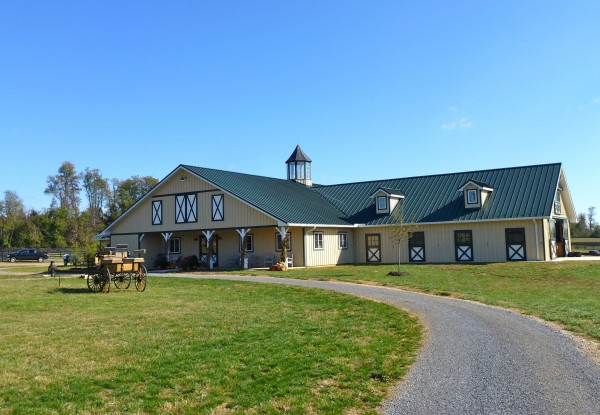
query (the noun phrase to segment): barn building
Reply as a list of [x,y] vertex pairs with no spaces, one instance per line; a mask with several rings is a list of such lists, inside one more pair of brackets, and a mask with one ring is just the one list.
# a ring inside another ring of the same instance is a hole
[[[404,262],[446,263],[461,262],[548,261],[567,255],[570,249],[569,224],[576,220],[576,214],[563,169],[559,163],[329,185],[314,184],[312,180],[312,161],[298,145],[286,163],[287,179],[280,179],[186,165],[178,166],[132,207],[103,231],[102,235],[110,240],[111,245],[128,244],[131,249],[146,249],[145,260],[151,265],[163,255],[171,260],[194,255],[210,266],[219,268],[234,267],[241,251],[243,238],[250,267],[263,267],[279,261],[283,241],[289,241],[287,260],[290,266],[316,266],[342,264],[385,263]],[[412,236],[395,246],[392,236],[399,223],[409,224]]]

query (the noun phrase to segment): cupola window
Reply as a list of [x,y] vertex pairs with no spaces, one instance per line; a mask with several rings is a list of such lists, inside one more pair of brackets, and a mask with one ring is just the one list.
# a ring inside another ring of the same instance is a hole
[[298,145],[286,162],[287,166],[287,179],[301,183],[310,186],[312,185],[311,172],[311,160],[302,150]]

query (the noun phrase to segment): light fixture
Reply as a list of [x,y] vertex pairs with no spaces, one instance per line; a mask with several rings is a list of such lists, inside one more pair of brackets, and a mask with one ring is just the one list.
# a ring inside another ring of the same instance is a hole
[[182,182],[186,180],[187,180],[187,176],[183,175],[180,177],[180,181],[182,181]]

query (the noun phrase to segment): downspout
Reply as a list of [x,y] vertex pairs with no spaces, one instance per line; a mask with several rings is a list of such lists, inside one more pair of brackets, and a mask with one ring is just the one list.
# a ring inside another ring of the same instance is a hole
[[534,218],[533,221],[535,230],[535,234],[536,250],[536,260],[539,261],[540,261],[539,241],[538,230],[537,222]]

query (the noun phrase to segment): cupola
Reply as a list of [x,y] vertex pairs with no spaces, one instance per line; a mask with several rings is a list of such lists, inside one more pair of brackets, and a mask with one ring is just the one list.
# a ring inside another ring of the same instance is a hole
[[303,151],[299,145],[297,145],[294,151],[286,162],[287,166],[287,179],[304,184],[308,186],[312,186],[311,171],[311,160]]

